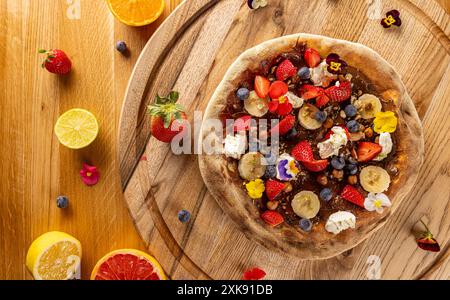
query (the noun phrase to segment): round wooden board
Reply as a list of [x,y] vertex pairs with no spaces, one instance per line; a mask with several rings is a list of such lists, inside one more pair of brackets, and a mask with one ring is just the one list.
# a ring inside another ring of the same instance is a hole
[[[444,101],[450,97],[450,60],[449,17],[434,1],[371,1],[349,0],[342,1],[322,0],[311,1],[285,0],[270,0],[267,8],[250,11],[244,1],[232,0],[189,0],[182,3],[149,41],[142,53],[131,78],[122,111],[119,136],[119,162],[124,196],[137,229],[151,252],[157,257],[172,279],[240,279],[244,269],[254,266],[264,268],[269,279],[363,279],[380,264],[382,278],[449,278],[450,268],[447,258],[450,222],[449,212],[450,200],[449,170],[450,106]],[[233,61],[245,50],[264,41],[280,36],[298,32],[314,33],[361,43],[377,51],[395,67],[405,83],[423,122],[425,136],[426,156],[417,185],[384,227],[369,239],[352,250],[329,260],[303,262],[294,258],[271,252],[249,240],[237,229],[208,192],[200,175],[196,155],[173,155],[169,145],[163,144],[150,137],[146,108],[157,94],[164,95],[174,89],[181,93],[180,103],[186,107],[192,122],[196,111],[203,111],[218,84]],[[443,249],[440,254],[428,253],[418,249],[410,230],[420,218],[424,218],[439,239]],[[384,29],[379,23],[382,13],[394,8],[400,9],[404,25],[399,28]],[[180,209],[188,209],[192,214],[191,222],[184,224],[178,221],[177,214]]]

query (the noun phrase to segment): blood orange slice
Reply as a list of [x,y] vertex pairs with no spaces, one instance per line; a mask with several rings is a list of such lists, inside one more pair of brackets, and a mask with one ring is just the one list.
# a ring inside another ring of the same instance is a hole
[[160,264],[156,260],[155,258],[141,251],[132,249],[121,249],[109,253],[97,262],[91,275],[91,280],[168,280]]

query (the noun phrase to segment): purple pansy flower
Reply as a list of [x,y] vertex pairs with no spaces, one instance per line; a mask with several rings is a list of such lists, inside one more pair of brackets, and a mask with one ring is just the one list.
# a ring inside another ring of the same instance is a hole
[[381,25],[385,28],[389,28],[393,25],[397,26],[401,26],[402,22],[400,18],[400,12],[397,10],[392,10],[386,13],[386,18],[383,18],[381,21]]
[[333,74],[338,74],[343,73],[346,67],[347,67],[347,63],[343,60],[341,59],[339,55],[335,53],[330,53],[332,54],[329,54],[326,60],[326,62],[328,66],[327,71]]

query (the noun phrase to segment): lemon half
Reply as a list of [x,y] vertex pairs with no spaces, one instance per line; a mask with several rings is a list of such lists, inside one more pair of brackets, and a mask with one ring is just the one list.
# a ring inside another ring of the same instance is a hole
[[91,144],[96,139],[99,130],[99,126],[96,117],[90,112],[86,110],[76,108],[68,111],[61,115],[57,121],[54,128],[55,133],[61,144],[72,149],[79,149],[84,148]]

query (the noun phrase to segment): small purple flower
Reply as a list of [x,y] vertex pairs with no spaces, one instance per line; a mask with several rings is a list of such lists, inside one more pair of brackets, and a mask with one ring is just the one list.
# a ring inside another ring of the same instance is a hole
[[385,28],[389,28],[393,25],[397,26],[401,26],[402,22],[400,18],[400,12],[397,10],[392,10],[386,13],[386,18],[383,18],[381,21],[381,25]]
[[339,58],[341,57],[339,55],[335,53],[330,53],[332,54],[329,54],[326,60],[326,62],[328,66],[327,71],[333,74],[338,74],[343,73],[345,68],[347,67],[347,63],[343,60]]
[[287,154],[283,154],[277,165],[277,178],[280,180],[285,181],[289,181],[295,179],[299,172],[299,166],[297,162],[291,157]]

